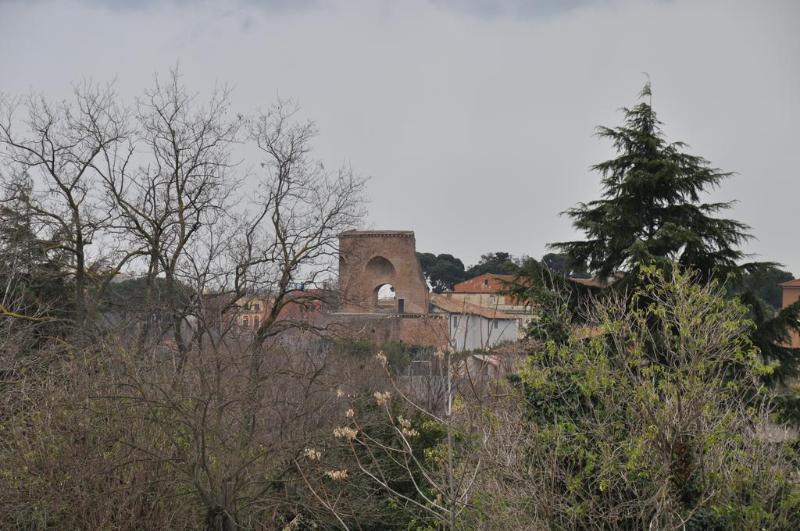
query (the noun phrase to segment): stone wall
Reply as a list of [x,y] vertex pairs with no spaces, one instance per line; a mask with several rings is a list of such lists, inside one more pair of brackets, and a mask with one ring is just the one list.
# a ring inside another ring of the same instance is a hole
[[[348,231],[340,235],[339,285],[341,300],[340,313],[429,314],[429,293],[416,253],[414,232],[410,231]],[[378,304],[378,289],[385,284],[393,285],[395,292],[394,300]]]
[[405,343],[411,345],[430,346],[436,348],[446,349],[449,344],[449,323],[446,315],[419,315],[345,314],[332,314],[330,317],[334,324],[332,329],[336,330],[336,335],[365,339],[376,345],[380,345],[392,341]]

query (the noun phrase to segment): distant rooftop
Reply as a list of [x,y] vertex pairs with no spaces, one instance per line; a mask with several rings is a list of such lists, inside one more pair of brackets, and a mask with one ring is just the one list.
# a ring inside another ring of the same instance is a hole
[[506,274],[484,273],[453,285],[452,291],[458,293],[499,293],[504,291],[507,285],[514,281],[516,277],[514,275]]
[[785,287],[800,287],[800,279],[794,279],[780,284],[780,286]]
[[516,319],[517,317],[499,310],[480,306],[469,303],[465,301],[453,299],[444,294],[431,294],[430,299],[431,303],[436,307],[450,314],[468,314],[480,316],[489,319],[504,319],[509,320]]

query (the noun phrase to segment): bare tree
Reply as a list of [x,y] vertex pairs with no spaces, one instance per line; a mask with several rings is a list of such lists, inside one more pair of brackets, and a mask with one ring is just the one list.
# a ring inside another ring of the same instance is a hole
[[[273,528],[303,503],[294,499],[300,487],[289,481],[305,442],[334,418],[324,413],[335,396],[326,349],[305,349],[279,339],[290,330],[310,327],[305,320],[287,317],[287,306],[308,304],[322,296],[313,289],[332,277],[338,232],[355,227],[363,212],[363,182],[348,169],[330,173],[310,157],[313,124],[297,124],[283,103],[248,122],[230,112],[229,91],[219,90],[203,105],[185,91],[175,70],[165,84],[158,81],[141,99],[131,120],[110,88],[101,90],[88,85],[76,90],[76,104],[51,106],[41,98],[4,102],[0,136],[9,167],[21,175],[30,174],[41,191],[29,197],[37,237],[47,244],[46,253],[67,255],[81,322],[91,322],[92,271],[105,253],[89,252],[89,246],[113,250],[113,267],[95,280],[101,291],[125,264],[145,269],[145,321],[133,335],[127,322],[94,337],[91,347],[63,343],[82,355],[55,362],[47,371],[16,383],[7,403],[17,403],[13,421],[1,426],[15,437],[0,446],[3,455],[19,452],[25,463],[16,469],[24,476],[29,465],[46,475],[77,478],[95,493],[108,486],[110,499],[123,490],[131,495],[95,505],[80,490],[62,489],[77,511],[64,510],[58,496],[50,497],[48,482],[37,482],[30,490],[66,527],[135,527],[170,518],[202,511],[208,529]],[[232,156],[242,124],[250,125],[248,139],[263,156],[263,178],[254,198],[236,194],[235,163]],[[269,317],[253,335],[231,334],[240,298],[257,292],[269,301]],[[17,472],[0,477],[17,519],[30,507]],[[37,454],[21,435],[28,429],[53,440],[47,450],[54,460],[35,465],[24,456]],[[24,307],[11,287],[2,300],[33,326],[43,315],[40,309]],[[188,508],[174,510],[171,502],[150,502],[177,494],[192,499]],[[27,108],[26,135],[17,135],[16,108]],[[16,276],[3,276],[11,284],[17,284],[24,260],[13,255]],[[39,404],[58,414],[24,419]],[[167,315],[170,322],[157,329],[147,315]],[[67,455],[94,456],[83,468]],[[138,339],[133,350],[123,347],[134,334]],[[162,287],[175,297],[158,298]],[[170,342],[178,355],[164,348]]]
[[[74,282],[75,323],[83,324],[91,310],[87,295],[91,282],[91,257],[88,251],[107,225],[108,217],[99,206],[99,199],[96,194],[98,177],[94,165],[104,151],[125,140],[128,134],[125,111],[117,105],[115,93],[112,86],[100,87],[86,83],[75,88],[72,102],[49,103],[44,97],[31,95],[25,100],[3,99],[0,106],[0,145],[9,164],[32,177],[39,192],[30,202],[30,207],[39,221],[47,227],[48,237],[53,243],[53,248],[65,251],[70,257],[70,267]],[[15,114],[21,108],[25,116]]]
[[296,109],[286,102],[278,102],[268,112],[259,114],[250,124],[250,136],[264,157],[262,164],[263,174],[257,203],[259,207],[244,229],[240,245],[239,275],[236,286],[239,293],[258,290],[267,294],[270,304],[268,315],[256,331],[249,349],[253,382],[258,381],[266,341],[290,327],[300,324],[280,317],[288,304],[306,304],[321,298],[320,292],[309,289],[321,287],[322,281],[332,279],[336,264],[338,235],[345,230],[355,227],[363,217],[364,179],[357,177],[348,166],[331,173],[319,162],[310,158],[311,141],[316,134],[316,128],[312,122],[300,123],[294,120]]
[[[227,105],[214,98],[200,121],[188,121],[188,106],[175,76],[167,90],[153,91],[139,115],[155,161],[154,166],[137,173],[128,192],[111,178],[106,183],[119,211],[120,227],[148,250],[148,283],[162,275],[167,284],[186,290],[190,299],[172,307],[174,340],[179,354],[174,372],[142,375],[130,368],[128,399],[141,406],[140,416],[148,417],[154,409],[172,417],[182,430],[169,436],[189,440],[175,471],[190,482],[206,510],[206,525],[210,530],[252,526],[241,520],[243,514],[258,514],[262,505],[273,509],[283,503],[275,487],[294,471],[293,463],[309,438],[332,418],[311,414],[324,410],[332,395],[326,356],[304,351],[299,341],[288,345],[277,339],[294,329],[314,328],[314,323],[286,316],[288,305],[307,305],[323,296],[313,289],[330,276],[339,232],[353,227],[361,219],[363,184],[349,169],[330,174],[309,156],[313,125],[292,123],[292,114],[281,104],[250,122],[250,138],[267,158],[262,165],[265,174],[255,201],[249,204],[239,195],[240,216],[231,215],[230,146],[234,141],[238,121],[226,122]],[[268,301],[268,316],[252,334],[232,334],[240,298],[256,293]],[[138,453],[169,461],[163,451],[143,439],[135,442]],[[191,338],[185,337],[182,323],[191,316]]]
[[[164,84],[157,77],[154,88],[147,90],[138,105],[137,116],[139,128],[137,140],[142,147],[135,159],[141,163],[132,168],[128,163],[134,151],[132,147],[121,157],[116,152],[106,151],[107,170],[102,173],[117,235],[128,240],[132,253],[146,257],[146,308],[152,308],[158,277],[164,278],[165,288],[174,295],[184,288],[182,273],[186,267],[194,273],[198,273],[197,257],[189,256],[198,239],[209,236],[224,217],[236,184],[230,171],[234,164],[231,159],[231,147],[236,140],[241,120],[231,115],[228,89],[216,90],[205,105],[198,105],[182,84],[176,68]],[[186,298],[169,297],[169,321],[174,341],[182,359],[186,356],[191,337],[187,337],[186,317],[193,313],[199,293],[188,288]],[[159,339],[164,330],[152,330],[152,319],[146,319],[140,335],[140,344],[152,334]],[[123,163],[114,163],[121,158]]]

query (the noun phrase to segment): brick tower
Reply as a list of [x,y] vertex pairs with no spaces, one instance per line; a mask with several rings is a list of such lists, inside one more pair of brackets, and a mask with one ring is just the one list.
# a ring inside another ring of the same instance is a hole
[[341,298],[341,313],[351,313],[428,314],[429,292],[416,253],[414,231],[347,231],[339,235],[339,286]]

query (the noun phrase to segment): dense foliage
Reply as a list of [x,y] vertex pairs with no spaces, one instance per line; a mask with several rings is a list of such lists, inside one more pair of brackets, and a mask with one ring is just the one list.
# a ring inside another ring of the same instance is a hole
[[[0,420],[0,505],[0,525],[10,528],[227,529],[322,528],[397,529],[596,528],[793,529],[800,525],[800,492],[795,475],[800,457],[792,441],[775,421],[772,393],[759,376],[770,372],[750,340],[748,310],[717,287],[694,282],[692,275],[678,272],[667,279],[653,267],[641,277],[648,281],[631,297],[604,298],[585,309],[585,327],[567,327],[562,338],[534,343],[516,377],[478,390],[470,379],[458,376],[463,358],[447,354],[429,355],[430,374],[412,379],[394,373],[391,359],[404,359],[359,342],[274,346],[263,370],[264,394],[251,394],[248,360],[230,342],[226,350],[195,352],[178,373],[167,352],[135,353],[110,337],[94,345],[51,347],[49,353],[58,357],[45,370],[28,371],[4,391],[5,411]],[[447,367],[452,367],[453,395],[447,401]],[[243,422],[254,410],[263,422]],[[653,335],[652,318],[658,317],[658,335]]]
[[750,272],[745,272],[741,282],[741,288],[745,291],[751,292],[760,299],[777,311],[782,308],[782,291],[779,284],[786,282],[795,278],[794,273],[776,268],[763,268]]
[[507,252],[494,252],[483,254],[478,262],[467,269],[466,274],[467,279],[486,273],[501,274],[512,274],[516,272],[517,266],[511,254]]
[[[688,528],[697,529],[760,528],[791,529],[800,524],[800,495],[789,468],[780,465],[783,451],[796,452],[769,439],[769,393],[758,377],[769,372],[749,338],[750,323],[746,306],[725,299],[717,287],[694,284],[690,275],[678,272],[668,282],[656,268],[647,268],[643,274],[646,284],[629,299],[621,298],[593,306],[587,318],[595,332],[587,336],[573,333],[561,346],[551,340],[534,352],[522,376],[537,439],[552,450],[548,457],[556,460],[557,473],[547,475],[563,498],[550,515],[557,528]],[[653,334],[653,317],[657,317],[658,334]]]
[[[506,252],[489,253],[468,270],[452,255],[420,255],[427,278],[437,290],[448,290],[456,280],[481,273],[519,274],[513,293],[537,305],[528,341],[487,352],[445,352],[396,341],[376,346],[365,332],[307,318],[309,311],[336,302],[326,286],[338,236],[360,220],[362,182],[347,169],[330,173],[309,157],[313,125],[294,122],[283,105],[246,120],[230,116],[226,93],[212,98],[205,107],[197,107],[174,75],[145,93],[132,126],[111,92],[79,89],[75,106],[29,105],[30,122],[19,137],[6,112],[0,114],[3,198],[0,204],[0,462],[0,529],[205,529],[209,531],[329,529],[401,530],[476,529],[797,529],[800,525],[797,436],[780,424],[800,409],[790,396],[776,396],[774,386],[796,359],[792,350],[780,345],[800,306],[775,314],[768,285],[786,274],[763,267],[740,267],[737,243],[747,236],[739,223],[708,217],[721,207],[696,202],[702,189],[726,176],[662,140],[648,104],[633,109],[625,128],[605,131],[623,152],[617,160],[598,166],[615,192],[572,213],[597,241],[564,243],[567,254],[515,260]],[[257,198],[240,197],[232,184],[231,144],[251,141],[263,157]],[[609,289],[571,278],[626,268],[626,280]],[[255,329],[241,315],[261,311]],[[142,273],[134,278],[118,273],[126,265]],[[634,242],[626,231],[644,222]]]
[[465,280],[466,276],[464,264],[461,260],[449,254],[417,253],[418,258],[424,275],[426,279],[435,293],[440,293],[451,290],[455,284]]
[[547,253],[541,258],[541,262],[547,269],[553,273],[572,278],[587,278],[591,277],[588,268],[585,263],[573,263],[568,254],[561,253]]

